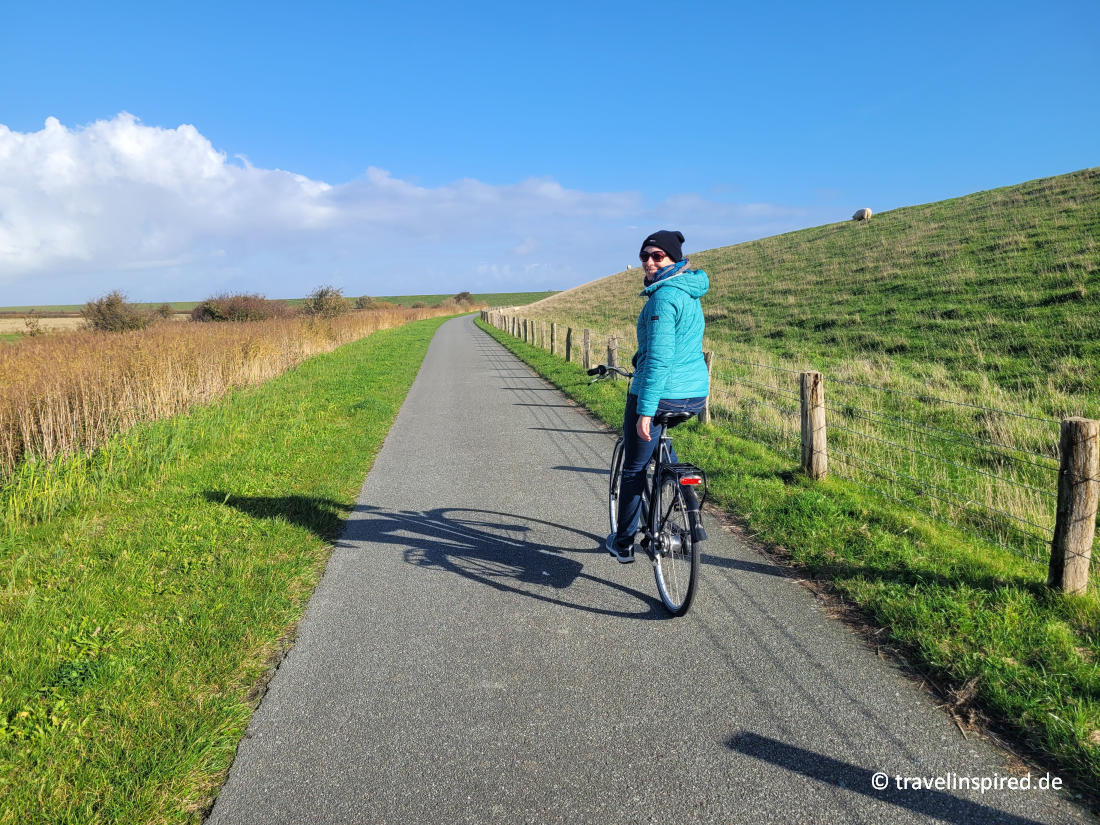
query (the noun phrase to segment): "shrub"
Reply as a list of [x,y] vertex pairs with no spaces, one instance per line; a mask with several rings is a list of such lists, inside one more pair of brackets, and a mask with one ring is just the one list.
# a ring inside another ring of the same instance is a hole
[[287,317],[293,312],[285,302],[277,300],[270,300],[259,294],[222,294],[206,299],[191,311],[191,320],[200,322],[217,321],[255,321]]
[[30,337],[35,337],[44,334],[37,311],[32,309],[24,319],[25,334]]
[[356,299],[355,304],[356,309],[368,309],[374,307],[375,301],[371,296],[363,295]]
[[349,306],[340,289],[332,286],[327,285],[316,288],[305,300],[303,306],[304,311],[308,314],[328,318],[335,317],[349,311]]
[[461,303],[469,304],[473,303],[474,299],[470,292],[466,291],[459,292],[453,296],[453,301],[457,304],[463,304]]
[[427,304],[423,302],[414,302],[411,306],[411,308],[418,309],[427,307]]
[[162,303],[160,306],[153,309],[152,314],[157,320],[170,320],[174,314],[174,311],[168,303]]
[[152,320],[152,314],[129,302],[124,294],[116,289],[102,297],[86,303],[80,312],[90,330],[117,332],[146,328]]

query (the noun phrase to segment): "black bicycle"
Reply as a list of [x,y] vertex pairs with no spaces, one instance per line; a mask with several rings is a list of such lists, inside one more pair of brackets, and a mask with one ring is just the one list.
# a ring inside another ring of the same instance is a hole
[[[658,591],[667,610],[675,616],[681,616],[690,608],[697,587],[701,549],[707,537],[703,526],[701,508],[706,499],[707,483],[705,471],[695,465],[673,461],[669,430],[692,417],[693,413],[661,413],[653,418],[653,424],[664,427],[658,448],[648,466],[646,483],[642,493],[642,511],[639,523],[643,534],[641,546],[652,562]],[[624,438],[620,436],[614,448],[611,464],[608,505],[609,519],[612,532],[617,530],[618,508],[624,456]],[[601,364],[587,371],[597,381],[618,374],[628,379],[633,379],[633,372]],[[702,498],[695,492],[702,487]]]

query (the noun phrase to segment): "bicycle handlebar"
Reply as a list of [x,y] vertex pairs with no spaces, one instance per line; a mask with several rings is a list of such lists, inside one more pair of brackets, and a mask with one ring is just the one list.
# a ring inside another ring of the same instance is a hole
[[588,370],[587,374],[591,376],[597,376],[597,379],[606,377],[610,373],[617,373],[627,378],[632,378],[634,373],[626,371],[620,368],[601,364]]

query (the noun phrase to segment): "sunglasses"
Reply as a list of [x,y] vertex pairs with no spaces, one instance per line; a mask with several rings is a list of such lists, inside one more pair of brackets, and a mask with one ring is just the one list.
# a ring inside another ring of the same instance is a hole
[[651,260],[654,262],[659,262],[667,257],[667,253],[660,251],[645,253],[647,252],[643,252],[639,255],[642,262],[646,262],[647,260]]

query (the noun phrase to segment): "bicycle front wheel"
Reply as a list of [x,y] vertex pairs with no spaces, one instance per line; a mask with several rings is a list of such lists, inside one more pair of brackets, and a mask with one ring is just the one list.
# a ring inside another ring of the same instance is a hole
[[610,528],[613,534],[617,531],[618,510],[624,452],[624,441],[621,436],[615,444],[610,467],[608,502],[608,508]]
[[682,616],[689,608],[696,592],[702,541],[696,540],[696,536],[701,534],[700,514],[694,492],[681,486],[677,474],[665,472],[661,475],[656,505],[653,509],[651,526],[656,545],[654,549],[654,570],[658,591],[667,610],[674,616]]

